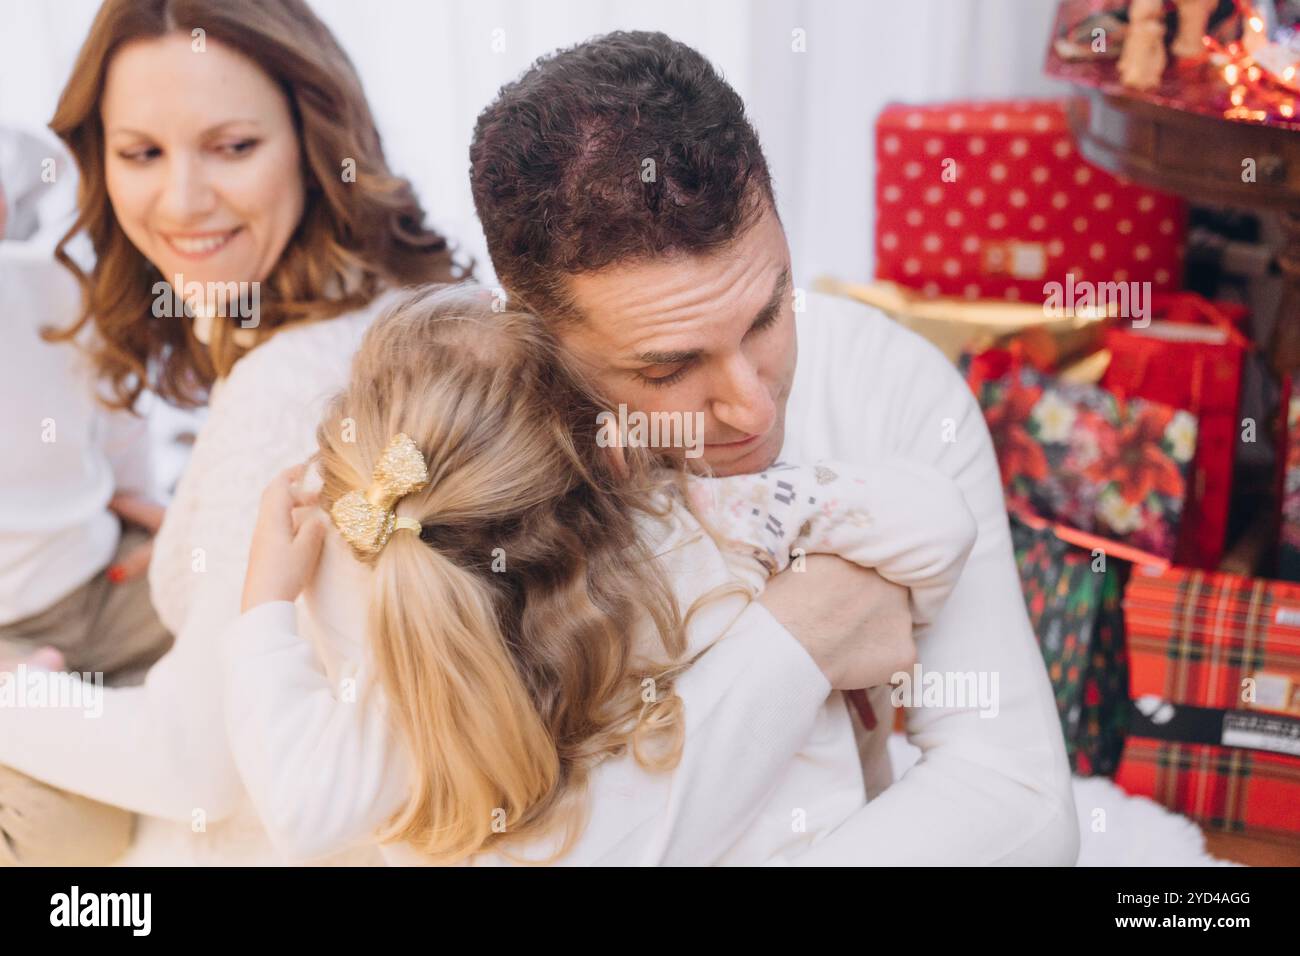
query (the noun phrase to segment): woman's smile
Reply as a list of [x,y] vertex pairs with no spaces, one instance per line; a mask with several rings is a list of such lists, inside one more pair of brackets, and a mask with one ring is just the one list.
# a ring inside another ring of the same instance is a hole
[[172,250],[184,258],[195,261],[205,259],[224,249],[242,230],[242,226],[230,230],[180,233],[161,233],[163,239]]

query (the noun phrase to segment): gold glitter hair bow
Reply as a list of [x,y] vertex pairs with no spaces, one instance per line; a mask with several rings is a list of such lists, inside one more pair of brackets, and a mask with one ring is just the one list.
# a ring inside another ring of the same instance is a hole
[[370,486],[365,492],[351,491],[336,500],[330,512],[333,522],[345,539],[359,554],[372,555],[379,553],[395,531],[403,528],[421,532],[421,523],[411,518],[398,518],[392,511],[397,500],[426,486],[430,479],[424,457],[411,438],[402,432],[393,437],[375,465]]

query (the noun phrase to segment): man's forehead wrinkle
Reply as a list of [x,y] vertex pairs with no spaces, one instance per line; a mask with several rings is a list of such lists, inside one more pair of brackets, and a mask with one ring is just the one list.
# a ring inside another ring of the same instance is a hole
[[688,319],[699,317],[685,315],[680,312],[668,311],[660,311],[645,324],[638,323],[636,335],[627,344],[626,355],[631,358],[637,358],[654,353],[674,352],[687,350],[669,346],[663,341],[670,335],[681,331],[683,322]]
[[612,356],[623,362],[639,361],[639,357],[652,353],[664,354],[706,349],[707,341],[692,341],[691,331],[700,330],[711,317],[719,317],[719,303],[730,303],[728,320],[736,307],[752,313],[745,320],[752,320],[776,298],[782,298],[791,281],[788,255],[773,257],[773,250],[750,243],[747,249],[734,245],[707,257],[671,256],[656,262],[629,262],[606,273],[614,282],[599,282],[589,289],[592,294],[581,306],[593,318],[605,312],[603,319],[592,324]]
[[645,298],[656,311],[665,314],[696,311],[703,305],[710,305],[726,299],[745,280],[748,269],[746,260],[737,259],[725,271],[707,270],[694,270],[696,275],[702,275],[704,281],[692,281],[684,284],[670,292],[656,291],[646,287]]
[[[633,284],[617,291],[610,290],[605,297],[615,308],[607,309],[605,303],[593,302],[588,308],[595,312],[614,311],[619,318],[608,321],[617,322],[636,336],[638,343],[686,320],[700,317],[701,307],[718,300],[725,294],[726,289],[717,289],[712,281],[703,284],[695,282],[684,283],[678,288],[665,293],[664,287],[652,282]],[[613,337],[622,338],[617,327],[609,330]]]

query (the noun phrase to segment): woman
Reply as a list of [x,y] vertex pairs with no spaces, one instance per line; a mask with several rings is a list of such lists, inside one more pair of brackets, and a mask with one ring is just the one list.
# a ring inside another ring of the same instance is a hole
[[[150,575],[154,604],[176,642],[137,688],[106,688],[102,718],[87,721],[74,710],[0,709],[0,763],[49,785],[151,816],[138,835],[133,861],[266,862],[275,858],[248,810],[224,740],[213,638],[236,614],[259,491],[274,474],[309,451],[324,398],[343,375],[359,337],[394,287],[459,277],[446,240],[423,226],[424,215],[408,183],[390,173],[356,73],[332,35],[301,0],[108,0],[98,13],[50,124],[75,155],[81,178],[79,216],[56,255],[81,280],[84,310],[80,323],[54,337],[67,341],[93,325],[96,367],[110,405],[129,408],[145,388],[180,406],[209,402],[209,414],[155,543]],[[84,229],[97,257],[89,274],[78,268],[65,248]]]

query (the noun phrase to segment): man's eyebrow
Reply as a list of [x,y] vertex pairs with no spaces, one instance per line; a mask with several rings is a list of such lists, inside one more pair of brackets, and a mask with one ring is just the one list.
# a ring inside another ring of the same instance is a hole
[[[790,278],[789,266],[782,270],[773,287],[773,291],[769,299],[759,311],[751,325],[750,330],[762,325],[777,312],[788,289]],[[638,354],[635,360],[648,365],[666,365],[681,364],[696,360],[702,353],[701,349],[671,351],[652,351]]]
[[774,285],[772,294],[767,302],[759,312],[751,325],[752,330],[762,325],[776,314],[789,287],[790,275],[789,267],[785,266]]
[[654,351],[639,353],[636,357],[636,361],[649,365],[664,365],[685,363],[697,358],[702,354],[700,349],[689,350],[669,351],[668,352]]

